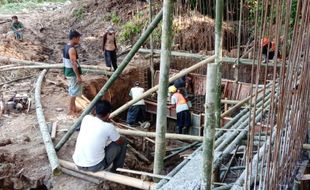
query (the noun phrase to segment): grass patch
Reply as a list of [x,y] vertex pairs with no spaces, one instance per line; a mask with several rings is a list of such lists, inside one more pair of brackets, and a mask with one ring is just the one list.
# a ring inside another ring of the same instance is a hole
[[37,8],[44,5],[44,3],[49,2],[55,2],[53,3],[60,2],[64,2],[67,0],[0,0],[0,12],[3,13],[13,13],[26,12],[33,9]]
[[74,9],[72,15],[73,13],[73,17],[74,17],[78,20],[80,21],[83,20],[86,14],[86,11],[84,7],[81,7]]

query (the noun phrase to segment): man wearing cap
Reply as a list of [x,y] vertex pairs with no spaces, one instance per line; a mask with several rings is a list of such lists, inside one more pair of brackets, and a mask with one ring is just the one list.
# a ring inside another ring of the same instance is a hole
[[[131,106],[128,111],[127,116],[127,122],[130,126],[139,122],[143,122],[145,118],[145,103],[143,99],[142,99]],[[131,88],[129,95],[134,99],[141,96],[144,92],[144,88],[140,87],[140,83],[137,81],[136,80],[135,85],[133,88]]]
[[82,94],[82,80],[81,75],[82,73],[81,68],[78,61],[78,54],[76,48],[76,46],[80,44],[80,38],[81,34],[74,30],[69,32],[69,43],[64,46],[63,52],[64,74],[69,84],[69,89],[68,89],[70,97],[69,111],[69,115],[76,115],[77,111],[75,103],[75,99]]
[[181,89],[178,89],[174,86],[170,86],[168,89],[169,93],[172,94],[170,104],[171,102],[171,106],[167,107],[170,109],[174,107],[176,108],[177,118],[177,132],[180,134],[182,134],[184,129],[185,134],[186,133],[188,133],[189,128],[191,124],[191,118],[188,103],[187,105],[187,101],[185,98],[182,94]]
[[116,41],[115,32],[114,28],[111,26],[109,26],[106,31],[106,32],[103,37],[103,44],[102,49],[104,53],[105,61],[106,65],[109,69],[111,72],[112,68],[111,68],[113,65],[113,69],[116,70],[117,68],[117,57],[116,53],[117,49]]

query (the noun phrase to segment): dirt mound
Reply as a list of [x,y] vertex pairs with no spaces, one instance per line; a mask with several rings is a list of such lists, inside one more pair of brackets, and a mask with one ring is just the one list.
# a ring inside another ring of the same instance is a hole
[[[179,16],[174,19],[174,29],[176,33],[175,36],[175,49],[189,51],[194,52],[198,52],[202,50],[206,51],[210,51],[214,49],[214,38],[215,24],[214,19],[208,17],[201,14],[197,12],[191,12],[191,15]],[[223,30],[225,34],[229,35],[233,35],[233,27],[224,22],[223,26]],[[225,41],[225,39],[222,40]]]

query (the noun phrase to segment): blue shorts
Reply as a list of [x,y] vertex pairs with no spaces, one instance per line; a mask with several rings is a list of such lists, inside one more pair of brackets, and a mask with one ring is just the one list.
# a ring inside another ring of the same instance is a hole
[[70,96],[74,97],[81,96],[82,92],[82,85],[77,82],[77,78],[75,77],[66,77],[68,81],[69,86],[68,91]]

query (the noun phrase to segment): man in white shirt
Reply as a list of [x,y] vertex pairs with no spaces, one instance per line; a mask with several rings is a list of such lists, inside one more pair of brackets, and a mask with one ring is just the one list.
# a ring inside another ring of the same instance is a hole
[[96,171],[103,170],[107,168],[113,163],[111,172],[115,172],[117,168],[123,167],[126,153],[126,139],[120,136],[116,129],[114,125],[108,122],[109,114],[111,110],[111,104],[107,101],[99,101],[96,105],[96,116],[90,115],[85,116],[82,121],[79,135],[78,136],[75,149],[73,156],[73,160],[74,162],[80,170],[96,172]]
[[[145,103],[143,99],[139,101],[131,106],[128,111],[127,116],[127,122],[130,126],[131,125],[135,124],[139,122],[144,122],[146,113],[145,108]],[[141,96],[144,92],[144,90],[141,86],[140,88],[140,84],[137,80],[135,83],[135,87],[131,88],[129,95],[134,99]]]

